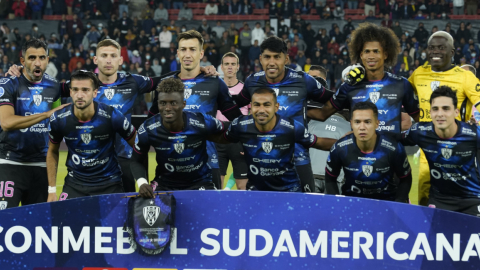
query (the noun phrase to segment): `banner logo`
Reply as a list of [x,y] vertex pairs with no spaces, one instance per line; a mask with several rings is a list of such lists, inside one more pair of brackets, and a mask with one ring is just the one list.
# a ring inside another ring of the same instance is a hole
[[81,138],[84,143],[88,145],[91,140],[91,134],[89,133],[83,133],[82,135],[81,133]]
[[112,100],[112,99],[115,94],[115,90],[113,89],[105,89],[104,94],[105,92],[105,96],[108,100]]
[[446,148],[442,148],[441,152],[443,156],[445,159],[449,159],[451,157],[452,153],[452,149]]
[[[156,206],[147,206],[143,208],[143,213],[145,221],[151,226],[155,223],[160,213],[160,207]],[[149,204],[153,204],[154,203],[152,199]]]
[[372,103],[374,103],[374,104],[379,100],[380,96],[380,92],[371,92],[370,94],[369,92],[369,97]]
[[371,174],[373,170],[373,166],[369,165],[363,165],[362,168],[363,172],[365,175],[365,176],[369,177]]
[[273,147],[273,143],[271,142],[262,142],[262,147],[263,149],[267,154],[270,153]]
[[42,96],[40,95],[33,95],[34,103],[37,107],[38,106],[41,104],[42,100]]

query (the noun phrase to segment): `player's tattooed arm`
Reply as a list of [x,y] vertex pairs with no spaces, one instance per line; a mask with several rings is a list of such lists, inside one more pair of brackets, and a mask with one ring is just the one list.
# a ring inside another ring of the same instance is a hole
[[47,153],[46,161],[47,167],[47,174],[48,178],[49,192],[47,202],[50,202],[57,201],[57,197],[56,192],[54,192],[50,193],[50,189],[55,189],[56,191],[56,179],[58,167],[59,157],[59,151],[60,143],[56,144],[49,142],[49,147]]
[[308,117],[315,120],[323,122],[336,112],[337,112],[337,109],[332,105],[330,101],[329,101],[325,103],[325,105],[321,108],[314,108],[308,109],[307,114]]
[[27,128],[44,120],[50,117],[55,111],[62,109],[66,106],[71,105],[70,104],[65,104],[43,113],[30,115],[28,116],[23,116],[15,115],[14,107],[8,105],[0,106],[0,126],[4,131],[8,131],[22,129]]

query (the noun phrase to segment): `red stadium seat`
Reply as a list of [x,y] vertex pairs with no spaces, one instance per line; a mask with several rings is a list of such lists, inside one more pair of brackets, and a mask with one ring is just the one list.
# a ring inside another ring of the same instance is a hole
[[180,10],[178,9],[169,9],[168,12],[169,15],[178,15]]
[[198,15],[205,14],[205,10],[203,9],[192,9],[192,14],[194,15]]
[[[43,20],[61,20],[62,15],[43,15]],[[66,18],[67,20],[71,20],[73,19],[73,15],[67,15]]]
[[190,8],[195,9],[197,8],[198,10],[198,8],[203,9],[207,6],[207,3],[189,3],[186,5]]
[[317,15],[301,15],[301,18],[305,20],[319,20],[319,16]]
[[254,9],[253,12],[254,15],[258,15],[256,14],[260,15],[264,14],[268,14],[268,9]]

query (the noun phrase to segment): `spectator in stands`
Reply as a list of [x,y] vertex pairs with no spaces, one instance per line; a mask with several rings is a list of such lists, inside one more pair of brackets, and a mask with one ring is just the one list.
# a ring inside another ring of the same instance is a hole
[[142,63],[142,59],[140,55],[140,52],[137,50],[133,50],[132,55],[130,58],[130,63],[133,64],[139,63],[140,64]]
[[403,55],[400,55],[398,63],[404,63],[405,65],[405,70],[408,71],[411,69],[413,64],[414,64],[413,61],[412,57],[409,54],[409,50],[407,49],[405,49],[402,54]]
[[418,58],[420,66],[424,65],[427,60],[427,55],[425,50],[422,50],[421,54],[420,52],[420,57]]
[[[278,3],[274,0],[273,0],[270,2],[269,9],[269,14],[272,18],[272,16],[276,17],[280,17],[282,14],[281,15],[282,10],[279,7],[280,3]],[[288,1],[287,2],[288,4]]]
[[99,42],[100,38],[100,33],[97,31],[96,26],[92,25],[90,29],[86,34],[86,36],[90,44],[95,44]]
[[0,62],[0,69],[4,70],[4,72],[8,71],[8,69],[12,66],[12,62],[9,60],[8,55],[3,55],[2,60]]
[[141,46],[139,45],[149,46],[147,47],[151,48],[150,40],[149,39],[146,35],[144,30],[143,29],[139,32],[141,33],[136,37],[136,47]]
[[321,41],[320,40],[316,40],[315,42],[315,46],[310,50],[310,58],[313,58],[315,55],[317,51],[321,53],[325,50],[324,49],[321,44]]
[[[87,58],[85,61],[84,69],[88,71],[90,71],[94,72],[96,68],[96,66],[90,58]],[[52,63],[51,61],[48,63]]]
[[163,30],[159,35],[160,46],[160,50],[162,53],[162,54],[166,52],[170,47],[170,43],[172,42],[172,33],[169,31],[168,30],[166,25],[162,26],[162,30]]
[[228,32],[224,32],[220,41],[219,52],[219,54],[223,56],[226,53],[230,50],[230,48],[233,44],[232,40],[231,39],[228,34]]
[[392,27],[393,32],[395,33],[398,38],[402,38],[401,37],[403,34],[403,30],[401,26],[400,25],[399,21],[395,21],[394,25]]
[[178,20],[185,20],[189,21],[192,20],[193,16],[192,9],[188,7],[188,5],[187,3],[183,3],[183,5],[182,9],[180,9],[178,16]]
[[166,8],[165,10],[163,3],[160,3],[155,11],[153,19],[157,21],[160,20],[168,20],[168,12]]
[[402,19],[408,19],[412,18],[416,11],[416,7],[413,3],[413,5],[409,4],[409,2],[408,0],[404,0],[404,6],[399,9],[399,13],[400,13],[398,17]]
[[58,73],[56,78],[61,82],[65,82],[70,79],[71,74],[68,70],[67,68],[67,64],[66,63],[62,63],[61,65],[61,69]]
[[330,19],[332,18],[332,14],[329,7],[327,6],[326,5],[323,9],[323,10],[320,14],[320,18],[323,19]]
[[409,77],[409,73],[407,69],[406,71],[405,65],[406,64],[402,62],[401,64],[400,62],[400,66],[397,72],[395,73],[399,76],[401,76],[407,78]]
[[247,59],[249,59],[247,57],[249,54],[250,49],[251,45],[252,34],[250,33],[252,32],[248,24],[245,24],[245,25],[240,33],[239,37],[240,41],[240,46],[242,58],[239,58],[245,60],[241,62],[243,62]]
[[365,0],[364,7],[365,15],[370,16],[370,11],[372,11],[373,15],[375,15],[376,3],[376,1],[374,0]]
[[355,28],[352,22],[352,20],[349,16],[349,18],[347,18],[347,22],[344,26],[343,29],[343,33],[348,36],[348,34],[349,36],[354,29],[355,31]]
[[340,44],[344,44],[346,38],[344,34],[340,32],[340,30],[338,26],[336,26],[334,30],[334,32],[332,36],[333,38],[334,36],[336,41],[340,46]]
[[431,0],[433,1],[428,4],[428,11],[430,14],[430,19],[435,19],[439,18],[442,12],[442,8],[440,4],[439,5],[438,0]]
[[[217,4],[212,1],[210,1],[205,8],[205,10],[204,14],[208,16],[209,15],[217,15],[219,12]],[[223,15],[225,14],[221,14],[219,15]]]
[[217,48],[215,47],[215,43],[216,42],[212,41],[208,43],[208,47],[205,50],[204,56],[206,54],[208,61],[212,63],[212,65],[217,66],[218,64],[219,56],[220,58]]
[[[315,43],[315,32],[312,28],[311,22],[306,25],[306,27],[303,32],[303,39],[309,48],[310,51],[310,47],[314,47],[311,45]],[[306,55],[309,56],[311,55],[306,51],[307,52]]]
[[183,5],[183,1],[181,0],[173,0],[173,8],[176,9],[181,9]]
[[310,14],[311,10],[310,3],[306,0],[302,0],[302,2],[300,8],[300,13],[303,14],[307,15]]
[[465,27],[465,23],[461,21],[459,29],[457,31],[455,38],[457,40],[461,40],[463,37],[465,41],[469,40],[472,36],[471,37],[471,32]]
[[389,14],[385,14],[384,17],[385,18],[381,21],[381,25],[388,28],[392,28],[392,24],[393,24],[392,20],[390,18]]
[[[464,0],[453,0],[453,15],[464,15]],[[476,10],[475,11],[476,13]]]
[[421,10],[419,10],[414,18],[416,20],[424,20],[425,18],[423,15]]
[[265,38],[265,34],[263,28],[262,30],[260,22],[256,22],[255,27],[256,28],[252,30],[252,39],[251,41],[253,45],[255,42],[255,40],[258,40],[258,43],[261,44]]
[[212,65],[212,63],[208,61],[207,56],[204,55],[200,62],[200,66],[202,67],[206,67]]
[[157,77],[161,76],[162,72],[162,66],[161,66],[159,61],[156,57],[154,60],[153,58],[153,65],[151,67],[152,71],[153,69],[154,75],[153,77]]
[[232,15],[240,15],[242,11],[242,4],[237,0],[232,0],[229,6],[229,14]]
[[39,39],[42,34],[43,33],[39,32],[39,29],[36,23],[33,23],[32,26],[30,33],[31,37],[34,38],[35,38]]
[[[29,3],[29,5],[32,11],[32,20],[40,20],[42,15],[42,11],[43,5],[44,5],[43,0],[31,0]],[[50,13],[49,15],[51,15]]]
[[[129,9],[128,5],[130,0],[119,0],[118,2],[119,6],[118,7],[119,11],[119,15],[123,14],[125,12],[128,16],[129,10]],[[167,9],[170,8],[168,5]]]
[[85,64],[85,61],[81,55],[81,54],[78,48],[76,48],[75,51],[75,55],[70,59],[68,67],[69,72],[71,73],[77,68],[77,64],[79,61],[82,65]]
[[208,24],[206,19],[204,19],[206,18],[202,19],[202,24],[198,27],[197,31],[201,33],[204,31],[208,34],[210,35],[212,31],[210,26]]
[[253,14],[253,8],[251,4],[250,5],[249,0],[243,0],[242,9],[241,14],[244,15],[249,15]]
[[133,22],[129,17],[128,17],[126,12],[123,12],[122,15],[122,17],[119,22],[120,27],[120,31],[122,35],[123,36],[125,36],[127,34],[128,30],[132,28]]
[[400,11],[399,3],[395,0],[389,0],[386,9],[387,7],[387,11],[386,14],[389,14],[390,18],[394,20],[397,20],[399,17],[399,9]]
[[334,77],[335,89],[338,89],[342,83],[342,71],[348,66],[347,62],[346,64],[342,58],[339,58],[338,60],[338,64],[335,66],[334,71]]
[[417,38],[416,39],[420,44],[420,46],[425,47],[427,44],[428,39],[429,35],[428,31],[424,28],[424,24],[420,22],[418,25],[418,27],[415,31],[413,37]]
[[255,61],[259,59],[261,52],[259,45],[259,44],[258,40],[254,40],[253,46],[250,47],[249,54],[250,65],[253,66]]
[[296,57],[295,58],[296,62],[300,67],[303,71],[303,69],[306,63],[306,57],[304,51],[300,50],[299,50]]
[[438,27],[436,25],[432,27],[431,34],[433,34],[438,31]]
[[78,48],[80,44],[81,45],[84,35],[81,31],[80,28],[77,27],[74,34],[73,33],[72,40],[72,44],[74,48]]
[[358,1],[356,0],[347,0],[348,9],[353,10],[357,9],[358,7]]
[[306,51],[307,49],[307,45],[303,39],[300,39],[299,35],[297,33],[294,37],[294,41],[295,43],[296,41],[298,50],[302,51]]
[[366,16],[366,20],[375,20],[377,19],[375,15],[372,10],[370,10],[367,17]]
[[219,19],[216,24],[217,25],[212,28],[213,33],[214,32],[216,32],[217,37],[221,37],[225,31],[225,28],[221,25],[221,21]]
[[229,5],[224,1],[226,0],[221,0],[218,2],[220,2],[218,6],[218,15],[228,15],[229,13]]
[[[335,20],[343,20],[345,13],[345,12],[341,6],[336,6],[336,7],[333,11],[333,16]],[[307,0],[303,0],[305,1]]]
[[26,4],[25,3],[23,0],[15,0],[12,5],[11,8],[12,11],[16,19],[24,19],[25,17]]
[[450,33],[451,36],[452,34],[452,37],[456,37],[456,35],[455,31],[451,29],[451,27],[450,23],[447,23],[447,24],[444,30],[445,32]]

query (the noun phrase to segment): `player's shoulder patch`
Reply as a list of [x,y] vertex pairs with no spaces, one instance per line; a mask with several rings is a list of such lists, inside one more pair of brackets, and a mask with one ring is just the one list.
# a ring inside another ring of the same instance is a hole
[[404,79],[403,77],[393,74],[389,72],[386,72],[386,73],[389,77],[390,78],[397,80],[401,81],[400,80]]
[[353,134],[351,134],[349,135],[344,137],[339,140],[334,144],[336,144],[338,148],[343,148],[349,145],[353,144],[354,137]]
[[280,124],[282,126],[284,126],[288,128],[292,129],[296,128],[294,126],[294,122],[290,120],[284,119],[280,119],[279,125]]
[[391,151],[396,151],[396,143],[393,143],[393,140],[392,140],[385,136],[381,138],[381,142],[380,146],[387,149]]
[[55,79],[57,78],[52,77],[46,73],[44,73],[44,78],[48,79],[47,80],[53,81],[53,82],[57,83],[59,82]]
[[12,79],[10,78],[4,77],[6,78],[1,78],[0,81],[0,85],[4,85],[12,81]]
[[247,125],[252,124],[254,123],[254,119],[250,117],[246,116],[242,116],[237,118],[238,120],[239,125],[243,126]]
[[[98,111],[98,116],[103,117],[109,119],[111,119],[111,110],[107,110],[109,109],[102,107],[104,106],[99,106]],[[111,108],[113,107],[108,106]]]
[[293,79],[297,78],[300,79],[304,77],[306,77],[304,72],[303,71],[289,70],[287,71],[289,71],[288,78],[293,78]]
[[65,118],[71,115],[72,113],[71,106],[72,105],[68,106],[56,112],[57,114],[57,118],[60,119]]
[[463,122],[461,122],[461,133],[464,135],[476,137],[477,135],[476,131],[477,127],[477,126],[470,125]]
[[142,123],[139,128],[138,130],[138,134],[142,134],[146,132],[144,125],[146,123]]
[[265,71],[261,71],[256,73],[255,73],[251,76],[255,77],[264,76],[265,75]]

